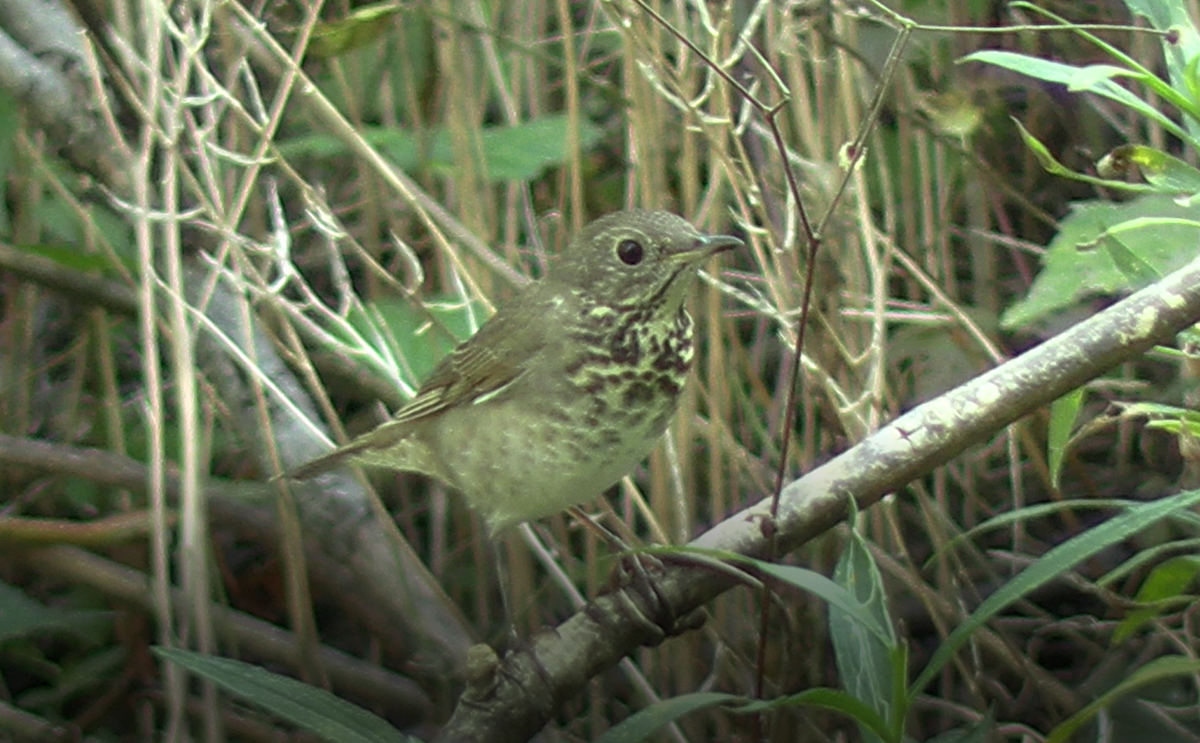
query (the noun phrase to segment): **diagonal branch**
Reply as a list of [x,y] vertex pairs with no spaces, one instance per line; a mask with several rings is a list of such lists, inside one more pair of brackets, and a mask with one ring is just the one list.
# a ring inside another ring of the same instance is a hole
[[[1170,342],[1176,334],[1200,320],[1200,262],[1199,258],[1169,276],[1018,357],[901,416],[843,454],[785,487],[775,522],[777,544],[785,551],[794,550],[845,518],[850,497],[863,509],[1000,431],[1004,427],[1123,362],[1133,360],[1157,344]],[[639,646],[656,644],[677,628],[659,626],[645,617],[685,617],[732,586],[731,580],[703,567],[675,564],[656,584],[653,598],[630,587],[603,596],[555,629],[532,640],[530,648],[508,655],[487,681],[474,684],[435,741],[525,741],[542,728],[563,701],[575,696],[590,678],[610,667]],[[692,542],[692,546],[763,557],[768,543],[762,527],[769,522],[769,498],[730,517]]]

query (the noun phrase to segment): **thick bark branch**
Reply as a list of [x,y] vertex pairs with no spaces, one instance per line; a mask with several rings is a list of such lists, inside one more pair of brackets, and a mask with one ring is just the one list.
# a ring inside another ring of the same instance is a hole
[[[863,509],[991,436],[1013,422],[1123,362],[1132,360],[1200,320],[1200,262],[1199,258],[1173,274],[1018,357],[901,416],[842,455],[786,486],[775,525],[781,550],[794,550],[846,518],[849,498]],[[656,584],[653,598],[632,587],[603,596],[551,632],[537,637],[528,649],[508,655],[492,675],[492,684],[475,684],[435,741],[526,741],[545,725],[563,701],[577,695],[587,681],[640,646],[660,642],[666,632],[644,616],[686,616],[731,587],[731,580],[701,566],[675,565]],[[759,558],[765,555],[769,499],[731,516],[691,543],[693,547],[730,551]]]

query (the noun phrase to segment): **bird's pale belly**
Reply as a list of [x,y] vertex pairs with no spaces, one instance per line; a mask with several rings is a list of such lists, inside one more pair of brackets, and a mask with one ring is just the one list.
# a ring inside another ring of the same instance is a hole
[[431,450],[454,453],[439,463],[440,477],[466,497],[470,505],[482,514],[493,534],[515,523],[542,518],[595,499],[639,463],[662,434],[674,408],[675,394],[670,399],[636,400],[633,406],[625,406],[621,386],[616,386],[603,415],[591,416],[584,410],[529,405],[527,396],[520,406],[501,398],[487,402],[489,427],[476,425],[481,416],[469,409],[448,412],[422,433],[439,441]]

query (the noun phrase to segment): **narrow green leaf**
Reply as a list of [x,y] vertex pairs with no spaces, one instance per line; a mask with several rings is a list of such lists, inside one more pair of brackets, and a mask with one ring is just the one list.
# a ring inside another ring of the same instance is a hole
[[311,36],[307,52],[310,56],[318,58],[327,58],[339,56],[351,50],[366,46],[384,34],[390,27],[392,18],[403,9],[399,4],[389,1],[359,7],[346,17],[331,23],[321,22],[317,23]]
[[[836,604],[830,604],[828,611],[830,634],[840,681],[846,692],[870,706],[885,720],[893,719],[892,679],[894,675],[891,663],[895,641],[893,634],[890,643],[885,644]],[[854,529],[852,517],[849,540],[835,568],[833,580],[856,598],[864,611],[872,614],[876,625],[888,630],[892,629],[883,581],[864,538]],[[869,731],[864,731],[864,740],[871,741],[881,740]]]
[[910,703],[936,676],[971,635],[1006,607],[1103,550],[1182,509],[1190,508],[1200,502],[1200,490],[1194,490],[1133,507],[1124,513],[1084,532],[1052,549],[986,599],[968,618],[957,627],[935,652],[924,670],[910,688],[909,697]]
[[1118,699],[1140,688],[1157,681],[1170,678],[1195,674],[1200,672],[1200,660],[1177,656],[1164,656],[1151,661],[1062,723],[1046,737],[1045,743],[1065,743],[1084,724]]
[[210,680],[225,690],[333,743],[411,743],[412,739],[400,733],[379,717],[326,691],[287,677],[271,673],[257,666],[230,659],[209,656],[177,648],[155,647],[155,654],[197,675]]
[[23,244],[17,246],[21,251],[46,258],[67,268],[82,272],[105,272],[109,266],[108,260],[102,255],[98,253],[85,253],[78,248],[60,244],[39,244]]
[[880,642],[889,647],[895,644],[891,627],[883,625],[872,611],[857,600],[855,596],[848,591],[820,573],[790,565],[780,565],[746,558],[757,569],[774,577],[778,580],[816,595],[831,605],[836,606],[845,617],[863,627]]
[[965,728],[957,728],[938,735],[925,741],[925,743],[986,743],[992,739],[992,733],[995,728],[995,720],[990,712],[973,725]]
[[1187,100],[1189,105],[1179,107],[1189,118],[1189,130],[1196,132],[1197,126],[1200,97],[1196,80],[1196,64],[1200,57],[1200,34],[1196,27],[1187,4],[1178,0],[1124,0],[1131,14],[1147,19],[1153,28],[1160,31],[1173,31],[1175,39],[1171,40],[1163,36],[1160,41],[1164,59],[1170,76],[1170,87]]
[[1051,407],[1051,416],[1048,434],[1048,457],[1052,484],[1055,489],[1059,489],[1062,465],[1070,438],[1081,406],[1085,390],[1081,387],[1055,400]]
[[1135,73],[1125,68],[1104,64],[1095,64],[1076,69],[1070,76],[1066,84],[1068,89],[1073,92],[1082,92],[1091,91],[1102,82],[1117,77],[1140,77]]
[[794,566],[771,563],[732,552],[681,546],[644,549],[646,552],[680,556],[685,559],[690,555],[697,555],[702,562],[711,561],[747,565],[784,583],[817,595],[831,605],[835,605],[853,621],[860,623],[889,648],[895,645],[894,633],[890,625],[886,626],[851,593],[827,577],[814,571]]
[[1153,193],[1157,190],[1147,184],[1130,183],[1123,181],[1096,177],[1069,169],[1055,158],[1044,145],[1023,126],[1020,121],[1014,118],[1013,120],[1025,145],[1034,155],[1040,166],[1050,174],[1077,181],[1126,191],[1142,193]]
[[882,740],[892,741],[885,720],[861,700],[843,691],[826,688],[815,688],[789,696],[776,699],[750,702],[741,707],[730,710],[737,713],[753,714],[781,707],[817,707],[841,713],[850,717]]
[[1114,632],[1112,639],[1112,645],[1119,645],[1131,636],[1143,625],[1157,616],[1166,604],[1178,604],[1180,600],[1193,601],[1194,597],[1186,596],[1186,591],[1195,581],[1200,571],[1200,558],[1188,555],[1168,560],[1154,568],[1141,585],[1136,596],[1136,601],[1147,605],[1132,612],[1123,619]]
[[5,207],[0,209],[0,236],[9,237],[11,233],[6,193],[9,180],[8,176],[13,167],[15,150],[14,145],[18,133],[21,129],[21,107],[6,87],[0,87],[0,206]]
[[694,712],[723,704],[742,701],[746,698],[729,694],[706,692],[680,695],[654,704],[634,714],[595,739],[593,743],[638,743],[668,725]]
[[[1082,71],[1080,67],[1032,56],[1000,50],[982,50],[963,57],[959,62],[975,61],[990,64],[1038,79],[1069,86]],[[1084,90],[1126,105],[1142,116],[1158,123],[1181,138],[1190,141],[1186,132],[1166,115],[1122,86],[1115,83],[1109,76],[1094,80],[1092,85]],[[1128,75],[1150,85],[1153,80],[1147,80],[1147,75],[1130,70]]]
[[111,616],[108,612],[89,610],[73,610],[48,607],[30,598],[17,587],[0,582],[0,644],[13,639],[39,636],[61,632],[71,633],[83,639],[98,641],[100,633],[110,626]]

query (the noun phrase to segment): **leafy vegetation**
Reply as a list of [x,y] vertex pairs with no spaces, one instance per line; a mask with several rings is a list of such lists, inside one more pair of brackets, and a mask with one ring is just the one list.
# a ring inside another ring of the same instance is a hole
[[[298,727],[327,740],[526,739],[539,729],[558,740],[1180,741],[1200,738],[1196,620],[1198,407],[1194,378],[1198,290],[1188,284],[1200,243],[1200,31],[1185,0],[1126,0],[1124,9],[1026,3],[668,4],[619,1],[318,6],[177,5],[155,25],[131,5],[77,11],[100,55],[92,58],[70,14],[26,13],[33,30],[0,21],[26,53],[21,88],[0,93],[0,738],[265,739]],[[692,383],[664,444],[595,510],[649,559],[636,570],[572,516],[554,517],[489,550],[479,524],[450,492],[421,477],[343,473],[304,485],[275,478],[405,401],[434,364],[522,283],[539,275],[587,219],[626,206],[674,209],[708,231],[742,234],[748,248],[712,264],[692,309],[703,338]],[[520,642],[503,658],[475,642],[507,637],[492,563],[508,563]],[[1017,365],[1032,346],[1046,357],[1039,383]],[[1140,307],[1132,322],[1107,322],[1109,308]],[[1088,339],[1058,334],[1088,318]]]

